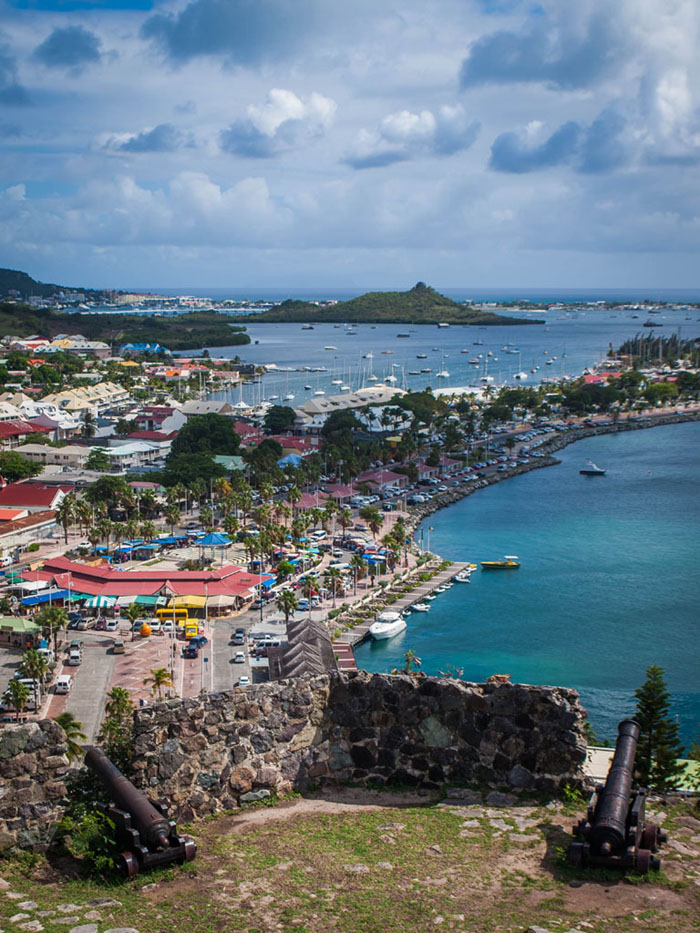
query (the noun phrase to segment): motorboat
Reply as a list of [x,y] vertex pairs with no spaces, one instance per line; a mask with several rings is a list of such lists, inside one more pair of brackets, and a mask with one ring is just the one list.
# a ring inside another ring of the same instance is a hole
[[426,601],[432,601],[436,599],[437,598],[435,594],[431,593],[432,594],[428,594],[424,597]]
[[420,612],[424,613],[429,612],[430,608],[426,603],[416,603],[410,607],[412,612]]
[[448,588],[448,587],[444,585],[440,585],[442,586],[437,587],[435,592],[441,594],[446,592]]
[[310,385],[305,385],[304,388],[304,390],[310,391],[312,388],[312,386]]
[[317,390],[313,392],[314,396],[323,396],[325,395],[325,391],[320,389]]
[[504,559],[497,561],[482,561],[481,566],[482,570],[513,569],[517,569],[520,565],[518,557],[513,555],[504,555]]
[[351,387],[348,385],[341,385],[340,387],[341,391],[346,392],[347,392],[351,391]]
[[328,345],[323,347],[323,349],[329,351],[337,350],[337,347],[332,345]]
[[294,400],[295,396],[294,394],[289,393],[284,396],[284,400],[286,401],[290,401]]
[[471,572],[461,571],[453,578],[454,582],[461,583],[470,583]]
[[593,461],[589,460],[588,462],[588,466],[579,470],[579,473],[583,475],[594,476],[602,476],[606,473],[605,469],[598,467]]
[[416,357],[418,359],[425,359],[427,358],[427,354],[423,353],[419,353],[421,354],[417,354]]
[[307,325],[303,325],[301,329],[304,330],[313,330],[314,328],[314,326],[310,324],[305,324]]
[[393,611],[384,611],[378,615],[377,619],[369,626],[369,634],[376,640],[386,640],[394,637],[402,632],[406,629],[407,625],[406,621],[400,613]]

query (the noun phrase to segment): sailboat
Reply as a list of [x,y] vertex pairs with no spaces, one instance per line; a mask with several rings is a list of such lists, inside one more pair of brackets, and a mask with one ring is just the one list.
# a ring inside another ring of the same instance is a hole
[[443,353],[442,360],[442,370],[435,374],[437,378],[449,378],[450,374],[444,367],[444,361],[445,357]]
[[528,373],[522,370],[522,358],[521,360],[522,355],[521,351],[518,351],[519,357],[519,371],[514,374],[514,378],[518,380],[528,379]]

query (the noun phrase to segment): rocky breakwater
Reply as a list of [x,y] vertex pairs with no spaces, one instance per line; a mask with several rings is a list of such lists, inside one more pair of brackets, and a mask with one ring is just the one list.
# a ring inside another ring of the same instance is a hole
[[18,725],[5,725],[0,733],[0,851],[14,846],[39,851],[46,848],[52,837],[56,823],[63,817],[66,791],[64,780],[68,767],[64,732],[55,722],[46,720]]
[[179,820],[191,819],[278,794],[346,781],[364,785],[398,785],[425,788],[476,783],[483,786],[555,791],[566,783],[580,783],[585,755],[584,714],[575,691],[562,688],[509,684],[478,684],[408,675],[373,675],[359,671],[265,684],[183,700],[173,700],[136,711],[133,778],[144,790],[168,800]]

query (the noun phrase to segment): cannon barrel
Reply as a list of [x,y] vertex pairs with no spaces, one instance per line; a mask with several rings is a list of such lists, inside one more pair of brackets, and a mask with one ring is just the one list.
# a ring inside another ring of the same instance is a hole
[[596,811],[595,819],[590,832],[590,844],[592,849],[605,856],[625,849],[627,838],[627,816],[629,808],[635,758],[640,730],[639,724],[630,718],[619,723],[618,730],[618,738],[613,759]]
[[139,833],[144,843],[150,848],[158,850],[166,849],[170,845],[169,838],[171,829],[169,821],[156,809],[144,794],[135,788],[132,784],[106,756],[101,749],[91,746],[85,756],[85,764],[94,771],[108,791],[114,803],[122,810],[130,814],[135,828]]

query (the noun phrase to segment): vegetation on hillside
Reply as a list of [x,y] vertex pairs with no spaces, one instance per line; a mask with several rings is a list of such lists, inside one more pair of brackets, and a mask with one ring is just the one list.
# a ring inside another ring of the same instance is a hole
[[22,271],[0,268],[0,296],[15,293],[21,298],[37,297],[46,298],[54,296],[67,291],[77,291],[90,298],[109,294],[103,290],[98,291],[79,287],[75,288],[71,287],[39,282]]
[[80,334],[91,340],[103,340],[117,349],[123,343],[158,343],[172,350],[186,350],[208,346],[244,345],[251,342],[243,327],[231,325],[229,316],[209,311],[194,312],[174,317],[115,314],[104,315],[58,312],[35,308],[18,302],[0,302],[0,337],[11,335],[25,337],[32,335],[53,338],[61,333]]
[[283,322],[435,324],[442,323],[483,325],[488,324],[528,324],[542,322],[501,316],[492,313],[482,312],[454,301],[419,281],[411,290],[404,292],[371,292],[349,301],[328,305],[320,305],[302,301],[288,300],[261,314],[249,316],[245,320],[253,322]]

